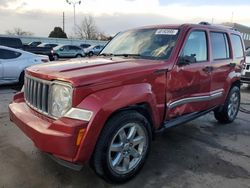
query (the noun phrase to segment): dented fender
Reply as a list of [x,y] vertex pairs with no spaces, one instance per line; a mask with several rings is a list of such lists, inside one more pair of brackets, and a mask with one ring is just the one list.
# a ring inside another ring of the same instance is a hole
[[92,111],[93,115],[87,127],[86,133],[84,137],[81,142],[79,149],[76,156],[75,155],[74,161],[80,161],[84,162],[89,160],[93,152],[98,138],[104,126],[108,119],[112,114],[120,109],[133,105],[143,103],[147,103],[151,109],[151,118],[156,129],[160,126],[160,119],[157,107],[155,95],[151,89],[151,85],[147,83],[143,83],[141,84],[127,85],[114,88],[107,89],[105,90],[99,91],[90,95],[83,100],[77,107],[83,109]]

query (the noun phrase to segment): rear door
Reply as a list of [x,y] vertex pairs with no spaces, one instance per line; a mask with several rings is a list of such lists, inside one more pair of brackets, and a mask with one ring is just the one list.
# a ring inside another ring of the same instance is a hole
[[211,91],[214,95],[215,96],[211,101],[210,106],[214,106],[222,103],[225,95],[231,84],[231,76],[233,75],[229,75],[234,72],[235,68],[235,66],[234,61],[232,57],[232,53],[230,51],[229,34],[224,32],[210,31],[210,35],[209,33],[211,44],[211,58],[212,62],[211,83]]
[[209,59],[209,53],[208,34],[206,30],[192,30],[188,35],[185,43],[181,53],[179,59],[189,58],[195,61],[184,64],[177,63],[171,71],[167,75],[167,109],[166,120],[186,114],[193,112],[198,112],[207,109],[207,105],[209,100],[210,91],[211,75],[207,68],[211,66]]
[[81,48],[76,46],[70,46],[71,56],[74,57],[79,54],[83,54],[81,52]]

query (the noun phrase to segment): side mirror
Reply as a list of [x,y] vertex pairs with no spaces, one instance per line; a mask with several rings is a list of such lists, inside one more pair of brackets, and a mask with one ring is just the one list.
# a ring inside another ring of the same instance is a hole
[[61,51],[62,51],[65,49],[63,48],[58,49]]
[[197,62],[196,61],[196,56],[195,58],[196,54],[191,54],[190,56],[186,55],[184,56],[180,56],[178,62],[179,65],[187,65],[193,63]]

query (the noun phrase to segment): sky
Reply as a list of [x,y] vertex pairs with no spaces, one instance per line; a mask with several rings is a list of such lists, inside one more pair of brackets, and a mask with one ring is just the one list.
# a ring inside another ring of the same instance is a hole
[[[82,0],[81,4],[76,6],[76,16],[77,24],[80,24],[84,16],[91,15],[95,18],[96,24],[100,31],[109,35],[113,35],[120,31],[135,27],[148,25],[163,24],[197,23],[204,21],[212,22],[218,24],[224,22],[236,22],[245,25],[250,26],[250,0],[179,0]],[[12,30],[16,27],[20,28],[26,31],[32,32],[36,36],[41,36],[46,37],[55,26],[62,26],[62,15],[65,11],[65,31],[69,36],[73,36],[74,32],[73,31],[74,22],[73,15],[73,6],[66,3],[66,0],[0,0],[0,34],[5,34],[7,30]]]

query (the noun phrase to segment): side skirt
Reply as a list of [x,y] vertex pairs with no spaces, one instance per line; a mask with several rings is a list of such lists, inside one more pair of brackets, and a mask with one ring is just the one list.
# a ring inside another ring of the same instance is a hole
[[217,108],[217,106],[216,106],[212,108],[204,111],[199,112],[195,112],[181,116],[164,122],[162,128],[161,128],[155,132],[158,133],[159,133],[165,130],[175,126],[180,125],[193,120],[210,112]]

